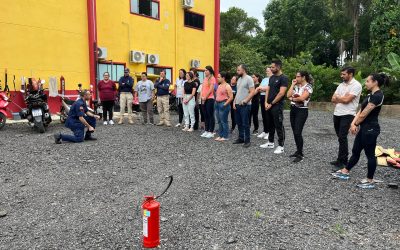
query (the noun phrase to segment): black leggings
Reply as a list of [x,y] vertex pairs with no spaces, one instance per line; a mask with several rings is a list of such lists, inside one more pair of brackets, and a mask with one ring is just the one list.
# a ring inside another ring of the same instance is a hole
[[206,100],[204,105],[205,117],[205,131],[208,132],[214,132],[215,124],[215,117],[214,113],[215,107],[214,108],[215,102],[215,100],[211,98]]
[[[231,126],[231,130],[235,130],[236,126],[236,122],[235,113],[236,113],[234,109],[233,110],[233,105],[234,101],[233,100],[230,104],[231,108],[231,120],[232,124]],[[235,99],[235,96],[234,97]]]
[[253,120],[254,130],[258,130],[259,128],[259,121],[258,117],[260,101],[259,98],[253,98],[251,106],[251,110],[249,118],[249,124],[251,128],[251,120]]
[[200,109],[199,105],[196,104],[194,111],[195,113],[195,123],[193,128],[194,130],[198,130],[199,128]]
[[261,95],[260,98],[260,104],[262,119],[263,127],[263,131],[264,133],[268,133],[269,132],[267,116],[267,113],[265,109],[265,95]]
[[113,115],[114,101],[103,101],[101,102],[103,109],[103,120],[106,121],[107,121],[107,112],[109,117],[108,121],[113,119]]
[[176,100],[178,104],[177,107],[178,105],[178,109],[179,123],[181,124],[183,120],[184,115],[182,101],[183,103],[183,99],[181,98],[177,98]]
[[368,161],[368,170],[367,179],[373,179],[375,171],[376,171],[377,163],[375,155],[375,150],[377,142],[377,139],[380,133],[379,125],[371,127],[362,127],[356,136],[353,146],[352,155],[346,168],[349,172],[359,161],[362,150],[364,150],[366,156]]
[[290,121],[293,132],[294,137],[297,149],[296,153],[301,154],[299,155],[303,156],[303,143],[304,145],[303,139],[302,132],[306,121],[308,117],[308,108],[299,108],[295,106],[292,106],[290,112]]

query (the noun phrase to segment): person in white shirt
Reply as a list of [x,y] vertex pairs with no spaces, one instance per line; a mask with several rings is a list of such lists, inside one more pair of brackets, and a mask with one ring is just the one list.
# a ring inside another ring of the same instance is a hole
[[348,158],[349,154],[348,149],[348,141],[347,137],[352,122],[354,118],[358,107],[361,94],[362,90],[362,86],[358,81],[354,79],[355,69],[351,67],[346,67],[341,70],[341,77],[343,81],[337,88],[333,96],[331,101],[335,104],[334,117],[333,115],[334,127],[338,138],[339,146],[339,150],[337,160],[331,162],[331,165],[333,165],[337,168],[344,168],[348,163]]
[[179,72],[179,76],[177,80],[176,81],[175,89],[176,91],[176,101],[177,103],[179,120],[177,124],[176,123],[176,127],[180,127],[182,125],[183,117],[184,117],[183,104],[184,90],[184,86],[186,75],[186,70],[184,69],[180,69]]

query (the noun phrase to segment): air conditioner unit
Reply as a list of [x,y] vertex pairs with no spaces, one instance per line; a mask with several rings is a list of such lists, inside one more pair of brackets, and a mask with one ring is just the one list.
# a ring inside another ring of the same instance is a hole
[[194,59],[192,60],[191,61],[191,67],[194,68],[199,68],[201,64],[200,65],[200,60]]
[[147,64],[155,65],[160,63],[160,59],[159,55],[155,54],[148,54],[147,57]]
[[107,57],[107,48],[102,47],[98,47],[97,50],[98,55],[98,59],[106,59]]
[[130,62],[132,63],[136,63],[140,64],[141,63],[145,63],[146,58],[146,54],[144,52],[140,51],[130,51]]
[[194,0],[183,0],[183,8],[186,9],[190,9],[194,7]]

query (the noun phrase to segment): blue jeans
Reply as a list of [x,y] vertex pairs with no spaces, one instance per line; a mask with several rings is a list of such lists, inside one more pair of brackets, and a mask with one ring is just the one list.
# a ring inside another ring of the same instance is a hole
[[251,105],[240,105],[236,104],[236,122],[238,126],[239,132],[239,138],[237,138],[245,143],[249,143],[250,141],[250,126],[249,121],[250,117]]
[[[78,119],[68,118],[65,125],[68,128],[72,131],[74,135],[69,135],[61,134],[61,139],[62,141],[73,142],[83,142],[85,138],[87,138],[91,136],[91,132],[86,132],[86,136],[84,132],[85,128],[85,127]],[[84,118],[87,122],[88,124],[94,128],[96,127],[96,119],[92,117],[86,116],[84,116]]]
[[227,102],[223,101],[221,102],[216,102],[215,106],[216,114],[219,126],[218,133],[219,131],[219,137],[223,138],[228,139],[229,132],[228,117],[230,110],[230,105],[225,106],[223,105]]

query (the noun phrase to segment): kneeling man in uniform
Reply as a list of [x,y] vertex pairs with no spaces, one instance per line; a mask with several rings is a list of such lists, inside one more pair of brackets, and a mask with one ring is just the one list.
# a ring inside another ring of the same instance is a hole
[[[92,133],[95,131],[96,123],[96,119],[100,119],[100,116],[96,115],[89,111],[86,102],[91,99],[91,93],[87,90],[83,90],[80,94],[80,98],[74,102],[70,109],[65,125],[68,128],[73,132],[73,135],[69,135],[58,133],[54,135],[56,145],[57,144],[60,144],[62,141],[78,143],[76,142],[82,142],[85,140],[96,140],[96,138],[92,137]],[[85,126],[87,130],[85,135]]]

